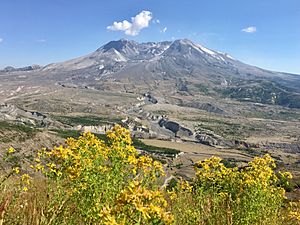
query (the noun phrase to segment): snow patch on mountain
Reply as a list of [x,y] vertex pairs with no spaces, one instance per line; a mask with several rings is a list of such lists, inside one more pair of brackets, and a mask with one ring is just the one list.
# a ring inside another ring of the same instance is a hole
[[196,44],[197,48],[198,47],[203,51],[211,55],[215,55],[216,53],[211,50],[208,49],[204,47],[199,44]]

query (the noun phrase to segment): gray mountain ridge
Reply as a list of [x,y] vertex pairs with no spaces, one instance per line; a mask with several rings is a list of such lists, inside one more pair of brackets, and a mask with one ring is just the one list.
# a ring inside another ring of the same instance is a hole
[[[139,43],[131,40],[122,39],[109,42],[88,55],[63,62],[51,64],[26,71],[26,76],[35,76],[35,82],[55,82],[63,85],[89,88],[99,90],[115,90],[127,92],[143,92],[154,90],[160,90],[167,94],[175,90],[183,94],[192,96],[200,92],[210,96],[215,96],[265,104],[279,105],[292,108],[300,108],[300,75],[270,71],[246,64],[235,59],[227,54],[208,49],[187,39],[183,39],[172,41]],[[22,74],[24,71],[16,69],[14,70],[2,70],[0,73]]]

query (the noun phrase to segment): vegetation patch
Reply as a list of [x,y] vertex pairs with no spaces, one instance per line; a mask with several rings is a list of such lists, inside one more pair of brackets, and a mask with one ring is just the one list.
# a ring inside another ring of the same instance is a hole
[[196,87],[198,91],[203,93],[204,94],[209,94],[210,92],[209,88],[207,86],[200,83],[196,84],[193,85]]
[[227,140],[240,140],[246,138],[246,134],[249,130],[251,128],[241,124],[240,124],[228,122],[223,120],[205,119],[201,119],[196,127],[196,129],[201,130],[207,130],[211,131],[215,134],[220,136]]
[[233,168],[238,166],[238,162],[241,162],[241,160],[237,160],[233,158],[229,158],[227,159],[223,159],[222,158],[221,163],[223,163],[226,168]]
[[117,118],[110,118],[94,116],[89,115],[87,116],[52,116],[53,119],[65,124],[73,126],[81,125],[84,126],[93,126],[109,124],[116,124],[114,123],[122,124],[122,123],[121,119]]
[[257,110],[255,111],[245,112],[244,111],[243,116],[250,118],[260,118],[274,120],[283,120],[287,121],[294,120],[298,120],[299,122],[300,115],[298,112],[288,111],[273,112],[269,111],[261,111]]
[[236,99],[242,101],[247,101],[261,103],[265,104],[278,105],[284,106],[292,108],[300,108],[300,95],[289,90],[283,89],[283,87],[275,82],[261,81],[261,82],[248,85],[241,86],[241,85],[237,83],[236,86],[216,90],[224,97],[228,97]]
[[0,142],[4,143],[8,143],[12,141],[16,141],[23,142],[27,140],[27,139],[31,139],[37,134],[38,130],[25,125],[10,123],[4,121],[0,121]]
[[180,151],[175,149],[169,148],[160,147],[148,145],[142,142],[141,140],[134,138],[133,141],[133,146],[138,149],[140,149],[146,151],[150,153],[162,154],[170,156],[173,156],[179,153],[180,153]]

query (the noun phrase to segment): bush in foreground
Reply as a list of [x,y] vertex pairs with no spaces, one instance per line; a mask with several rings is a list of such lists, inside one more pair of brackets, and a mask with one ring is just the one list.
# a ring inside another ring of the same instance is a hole
[[[262,158],[256,158],[243,168],[234,167],[228,168],[222,163],[220,158],[213,157],[196,164],[195,169],[195,179],[191,182],[182,181],[178,182],[172,182],[172,187],[166,190],[162,187],[164,172],[162,164],[147,156],[139,155],[132,143],[129,132],[120,126],[116,126],[108,132],[106,141],[99,140],[92,133],[85,133],[77,139],[72,138],[66,139],[66,144],[49,150],[44,149],[38,152],[33,165],[31,165],[32,173],[31,177],[20,168],[16,167],[0,179],[0,225],[5,224],[148,224],[235,224],[239,225],[256,224],[299,224],[300,218],[299,204],[295,203],[286,204],[285,191],[281,186],[286,186],[291,175],[287,173],[274,173],[275,166],[274,161],[268,154]],[[5,157],[8,162],[15,152],[11,147]]]
[[[291,173],[281,173],[280,181],[274,170],[275,166],[274,161],[268,154],[261,158],[256,157],[253,161],[243,168],[234,167],[230,168],[225,167],[220,158],[214,157],[197,163],[195,169],[196,177],[192,183],[184,183],[171,191],[171,203],[172,211],[178,224],[237,224],[241,225],[264,224],[286,224],[289,222],[293,224],[292,218],[288,218],[285,214],[284,208],[286,199],[285,196],[285,191],[280,185],[283,181],[287,182],[291,177]],[[185,212],[182,214],[178,213]]]
[[[158,178],[164,174],[162,164],[147,156],[140,156],[134,148],[128,131],[116,125],[112,130],[107,133],[107,142],[99,140],[92,133],[86,133],[77,139],[69,138],[64,146],[56,147],[49,151],[44,149],[38,153],[35,159],[35,164],[30,166],[37,172],[41,172],[42,177],[33,179],[27,174],[20,175],[20,182],[23,192],[13,200],[11,205],[6,213],[6,223],[11,224],[115,224],[171,224],[173,220],[171,214],[166,211],[167,203],[158,185]],[[19,173],[19,168],[14,168],[15,172]],[[13,216],[17,212],[18,217]]]

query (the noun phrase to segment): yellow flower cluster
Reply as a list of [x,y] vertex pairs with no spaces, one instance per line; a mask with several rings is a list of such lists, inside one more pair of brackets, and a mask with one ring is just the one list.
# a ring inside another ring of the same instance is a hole
[[[219,157],[213,157],[199,162],[195,164],[195,179],[189,183],[181,181],[169,192],[172,210],[175,217],[175,221],[179,224],[243,224],[247,225],[258,224],[272,224],[272,221],[282,219],[280,213],[283,209],[282,207],[285,203],[285,190],[281,187],[284,187],[292,177],[290,173],[286,172],[282,173],[274,170],[276,166],[274,161],[268,154],[260,158],[256,157],[244,167],[227,168]],[[296,221],[299,215],[299,211],[295,210],[288,210],[290,218]]]
[[11,170],[16,174],[19,174],[20,172],[20,171],[19,167],[15,167]]
[[[18,175],[19,180],[18,185],[18,186],[21,190],[25,192],[28,191],[28,187],[31,185],[32,181],[32,179],[29,174],[25,173],[21,170],[19,166],[18,165],[17,167],[15,162],[12,166],[12,173],[16,175]],[[6,156],[6,160],[7,160],[13,157],[16,152],[16,150],[12,147],[10,147],[7,151]]]
[[253,161],[249,162],[247,167],[242,172],[243,178],[242,176],[242,181],[243,181],[245,185],[250,185],[248,186],[260,184],[264,189],[269,188],[270,185],[275,184],[278,180],[278,179],[274,171],[276,167],[275,161],[268,154],[261,158],[257,157],[255,157]]
[[298,224],[300,224],[300,201],[296,202],[290,202],[289,205],[289,218],[296,222]]
[[26,173],[22,175],[21,178],[21,183],[23,186],[23,191],[28,191],[28,187],[31,183],[32,178],[28,175],[30,174],[26,174]]
[[144,156],[136,157],[136,155],[129,155],[128,160],[128,161],[132,166],[132,173],[135,174],[139,171],[143,172],[145,174],[150,174],[152,179],[154,179],[158,176],[163,176],[165,175],[162,164],[160,162],[156,161],[151,158],[147,156]]
[[[146,174],[151,174],[152,178],[159,176],[164,175],[162,164],[147,156],[139,156],[136,150],[132,145],[130,134],[126,129],[118,125],[116,125],[112,130],[107,132],[108,143],[98,139],[92,134],[88,132],[83,134],[78,140],[72,138],[68,138],[65,146],[61,145],[50,151],[43,150],[39,152],[37,157],[35,160],[36,163],[33,167],[37,170],[59,176],[66,175],[72,180],[73,180],[79,177],[83,170],[91,169],[96,170],[100,173],[109,170],[110,163],[121,161],[123,163],[131,165],[132,173],[136,174],[140,171]],[[40,161],[41,157],[48,158],[49,161],[45,166]],[[100,163],[100,165],[95,168],[94,162]],[[48,170],[44,171],[46,166]]]
[[221,162],[221,158],[215,157],[211,157],[211,158],[198,162],[195,166],[195,170],[197,181],[204,185],[212,186],[217,188],[219,186],[225,186],[229,185],[233,182],[232,181],[236,180],[237,172],[238,168],[228,168],[222,163]]
[[103,219],[107,222],[116,221],[116,220],[121,222],[118,224],[137,224],[141,221],[143,221],[143,224],[172,224],[173,220],[173,216],[164,209],[167,207],[167,202],[164,198],[162,192],[158,190],[154,191],[148,189],[144,187],[142,187],[142,183],[138,181],[133,181],[129,183],[126,189],[121,192],[113,208],[107,214],[108,210],[106,207],[102,211]]
[[[164,198],[162,194],[155,185],[156,179],[165,174],[161,163],[154,160],[148,156],[139,155],[133,146],[129,131],[117,124],[113,129],[107,132],[107,141],[100,140],[93,134],[88,132],[83,134],[78,139],[70,138],[67,139],[65,145],[61,145],[50,150],[42,149],[38,154],[35,160],[35,165],[32,166],[35,170],[40,171],[47,176],[56,180],[60,180],[66,193],[78,203],[78,207],[88,223],[98,223],[99,220],[104,221],[108,224],[113,224],[120,223],[121,219],[127,222],[140,215],[140,220],[145,221],[156,220],[164,221],[160,224],[169,224],[166,222],[171,221],[171,216],[164,210],[167,206]],[[122,213],[118,212],[123,209]]]
[[[256,157],[246,166],[242,169],[238,169],[238,167],[230,168],[226,168],[222,162],[221,164],[221,159],[217,157],[212,157],[203,161],[197,163],[195,168],[196,172],[196,182],[202,185],[206,185],[212,187],[229,190],[235,188],[236,186],[236,190],[243,191],[249,188],[259,188],[263,190],[267,190],[274,194],[284,196],[284,189],[277,186],[279,179],[274,170],[276,166],[275,162],[268,153],[264,157]],[[288,180],[292,178],[292,176],[289,172],[280,173],[281,178]]]

